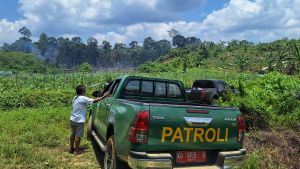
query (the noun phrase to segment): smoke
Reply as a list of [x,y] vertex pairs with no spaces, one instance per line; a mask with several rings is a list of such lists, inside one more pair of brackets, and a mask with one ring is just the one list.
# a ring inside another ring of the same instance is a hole
[[42,56],[41,54],[41,59],[48,63],[53,64],[55,64],[57,60],[58,54],[59,56],[58,46],[56,45],[51,44],[51,45],[48,46],[48,47],[43,54]]
[[30,53],[34,55],[39,58],[42,58],[40,50],[31,42],[25,42],[24,47],[25,47],[25,51],[26,53]]
[[5,43],[0,49],[4,51],[12,51],[21,52],[30,53],[37,57],[39,59],[43,61],[51,64],[55,64],[58,56],[59,55],[58,46],[59,45],[53,44],[49,44],[44,52],[41,52],[41,50],[37,48],[37,46],[29,39],[23,37],[11,44],[10,45]]

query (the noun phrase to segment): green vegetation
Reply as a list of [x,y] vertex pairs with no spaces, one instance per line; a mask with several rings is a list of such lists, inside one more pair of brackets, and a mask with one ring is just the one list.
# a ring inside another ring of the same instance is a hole
[[47,64],[44,63],[33,55],[31,54],[24,53],[18,52],[6,52],[0,51],[0,71],[11,71],[14,73],[20,72],[35,73],[48,73],[57,72],[60,70],[59,69],[54,67],[54,66]]
[[139,70],[143,72],[159,72],[172,71],[180,66],[183,73],[189,68],[193,68],[197,67],[214,69],[233,70],[241,72],[247,71],[263,73],[275,71],[287,74],[298,74],[300,70],[300,39],[288,39],[286,38],[268,43],[255,43],[245,40],[232,40],[227,42],[223,41],[218,42],[202,40],[196,37],[184,37],[177,31],[173,29],[168,32],[173,42],[164,39],[160,40],[155,40],[150,37],[146,37],[141,46],[137,41],[133,41],[128,44],[121,43],[117,43],[113,45],[106,41],[99,42],[93,37],[88,38],[86,43],[79,37],[73,37],[72,39],[61,37],[57,38],[53,37],[48,37],[46,33],[42,33],[38,41],[34,42],[30,39],[32,34],[28,28],[24,27],[18,31],[23,36],[11,44],[4,43],[1,50],[6,51],[16,51],[30,53],[42,58],[46,63],[50,63],[65,68],[75,68],[84,63],[87,63],[97,68],[134,68],[146,62],[145,65],[140,66]]
[[34,108],[52,106],[69,106],[71,102],[72,98],[75,94],[74,88],[79,84],[83,84],[87,85],[89,94],[90,93],[97,89],[89,87],[95,84],[100,84],[99,88],[103,86],[104,82],[108,79],[111,79],[111,76],[118,76],[118,73],[111,73],[107,72],[107,73],[92,74],[84,73],[58,74],[53,74],[43,75],[39,74],[29,75],[19,75],[4,77],[0,77],[0,90],[2,94],[0,97],[0,110],[10,110],[18,108]]
[[3,112],[0,113],[0,160],[0,168],[31,168],[35,169],[46,168],[99,168],[99,166],[96,159],[100,152],[94,152],[91,144],[84,138],[82,144],[87,150],[81,157],[74,157],[74,155],[68,153],[68,142],[70,130],[69,125],[69,116],[70,108],[61,107],[51,108],[45,107],[47,108],[35,109],[26,109]]
[[[121,72],[99,72],[97,73],[78,73],[52,74],[23,74],[12,76],[6,76],[0,77],[0,108],[2,112],[0,114],[0,132],[0,168],[75,168],[94,168],[99,167],[97,156],[92,150],[96,148],[84,140],[83,145],[87,148],[87,152],[80,157],[75,157],[68,153],[69,117],[71,100],[75,93],[74,89],[77,84],[85,84],[89,95],[95,90],[100,90],[105,82],[125,74]],[[280,154],[292,146],[299,145],[298,142],[292,142],[285,146],[277,145],[279,139],[283,140],[287,138],[291,140],[298,140],[298,135],[288,138],[294,133],[299,133],[300,111],[300,99],[299,101],[300,82],[299,77],[295,75],[286,75],[278,72],[274,72],[263,75],[258,75],[251,73],[237,73],[233,70],[226,71],[194,68],[188,69],[184,73],[179,69],[173,68],[172,72],[167,71],[163,72],[154,71],[154,73],[130,72],[126,74],[138,75],[181,80],[188,89],[195,79],[223,79],[240,91],[237,95],[231,94],[228,95],[229,101],[225,102],[220,99],[218,104],[224,106],[233,106],[239,108],[245,115],[247,125],[251,136],[247,136],[252,140],[262,142],[253,148],[249,148],[250,152],[243,168],[255,169],[256,168],[287,168],[283,163],[290,164],[286,166],[293,166],[297,163],[296,159],[297,155],[284,156]],[[261,130],[264,129],[270,129],[276,132],[260,134],[251,134],[256,130]],[[290,133],[283,135],[277,132],[278,129],[287,129],[292,131]],[[245,141],[247,146],[255,145],[254,143]],[[263,138],[272,134],[270,138]],[[282,161],[277,162],[278,158]]]
[[[179,70],[173,72],[153,73],[150,74],[146,73],[130,72],[129,74],[181,80],[187,88],[191,87],[194,80],[199,79],[223,79],[239,90],[239,94],[235,95],[231,94],[228,95],[229,101],[223,103],[221,98],[219,104],[225,106],[231,106],[239,108],[246,115],[248,128],[266,128],[280,126],[282,125],[292,127],[299,125],[300,117],[300,102],[299,98],[300,85],[300,81],[298,77],[281,74],[276,72],[261,76],[251,74],[228,72],[224,72],[212,70],[206,70],[195,68],[193,69],[188,69],[186,73],[183,73]],[[103,73],[77,73],[49,75],[22,75],[10,77],[2,77],[0,80],[0,90],[2,94],[0,97],[0,109],[5,110],[11,110],[17,108],[33,108],[53,106],[69,106],[70,101],[75,93],[74,89],[77,84],[85,84],[88,88],[88,93],[92,93],[94,90],[101,89],[105,81],[108,81],[123,74],[120,73],[101,72]]]
[[240,80],[238,85],[239,91],[239,95],[230,95],[230,102],[224,104],[232,106],[239,107],[246,117],[248,127],[255,127],[261,129],[272,127],[287,126],[293,128],[299,125],[300,119],[300,79],[296,77],[285,75],[275,72],[273,72],[252,81],[245,82]]
[[91,72],[92,70],[92,66],[91,65],[87,63],[84,63],[80,65],[79,68],[79,72]]
[[139,65],[139,70],[143,72],[157,72],[172,71],[179,68],[183,71],[187,68],[194,68],[196,67],[204,69],[206,68],[210,69],[227,70],[233,70],[241,72],[254,72],[263,74],[268,72],[277,71],[286,74],[298,74],[300,70],[300,56],[299,52],[300,40],[290,39],[285,39],[279,40],[269,43],[261,43],[255,44],[251,42],[243,40],[242,41],[234,40],[227,42],[219,42],[201,41],[198,39],[191,41],[191,37],[186,38],[182,37],[174,40],[175,36],[173,39],[173,45],[177,47],[170,50],[166,55],[162,56],[157,60],[153,62],[147,62],[143,65]]

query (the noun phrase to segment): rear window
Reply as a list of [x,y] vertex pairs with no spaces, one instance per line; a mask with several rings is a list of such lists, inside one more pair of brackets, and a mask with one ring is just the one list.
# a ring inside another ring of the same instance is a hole
[[153,81],[142,81],[142,87],[141,85],[142,89],[141,92],[142,96],[153,96]]
[[211,81],[195,81],[193,85],[193,87],[202,88],[214,88],[214,83]]
[[168,87],[168,97],[173,98],[181,98],[182,96],[181,90],[179,86],[176,84],[170,83]]
[[132,80],[128,82],[124,90],[124,94],[130,96],[138,96],[139,94],[140,85],[140,81],[138,80]]
[[154,96],[157,97],[165,97],[167,96],[166,83],[164,82],[156,82],[155,89],[155,91]]
[[220,81],[221,82],[216,82],[216,86],[218,90],[226,90],[227,87],[225,83]]
[[124,96],[139,96],[150,97],[169,98],[181,99],[183,96],[180,85],[176,83],[160,82],[148,80],[129,80],[124,90]]

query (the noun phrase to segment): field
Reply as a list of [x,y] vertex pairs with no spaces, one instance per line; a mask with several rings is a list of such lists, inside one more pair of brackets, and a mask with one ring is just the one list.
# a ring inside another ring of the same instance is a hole
[[[217,102],[221,106],[232,106],[240,108],[246,116],[248,131],[248,140],[246,144],[251,151],[250,155],[243,168],[258,168],[262,167],[271,168],[278,168],[299,167],[295,161],[300,158],[299,153],[293,151],[287,156],[288,162],[283,160],[276,163],[276,159],[283,156],[271,157],[279,151],[283,151],[287,147],[292,147],[297,150],[300,144],[299,131],[300,123],[300,81],[298,76],[289,76],[278,73],[271,73],[263,76],[247,73],[241,73],[196,69],[189,69],[187,73],[178,72],[156,73],[151,74],[132,72],[109,72],[87,73],[52,74],[45,75],[39,74],[21,74],[17,76],[0,77],[0,107],[1,111],[0,116],[0,168],[101,168],[101,160],[103,155],[95,144],[92,144],[85,139],[83,141],[82,146],[86,148],[86,153],[80,156],[76,157],[68,153],[69,119],[71,100],[75,94],[74,87],[81,83],[86,85],[89,95],[95,90],[102,88],[104,82],[126,74],[147,76],[181,80],[186,87],[190,87],[195,79],[224,79],[239,90],[239,95],[229,95],[230,102]],[[273,145],[268,146],[272,137],[277,134],[285,139],[294,139],[295,141],[276,149]],[[257,137],[259,132],[268,133],[266,138],[262,133],[261,137]],[[252,148],[254,144],[259,148]],[[261,139],[267,140],[265,144]],[[261,152],[267,152],[267,155]],[[287,135],[285,131],[289,131]],[[261,163],[268,163],[264,165]]]
[[1,143],[0,148],[1,155],[0,158],[0,168],[96,168],[100,165],[97,162],[96,156],[91,144],[84,138],[82,146],[87,148],[87,152],[80,157],[76,157],[68,153],[69,116],[70,108],[59,107],[57,108],[51,108],[25,109],[6,112],[2,112],[0,116],[1,133],[0,138]]

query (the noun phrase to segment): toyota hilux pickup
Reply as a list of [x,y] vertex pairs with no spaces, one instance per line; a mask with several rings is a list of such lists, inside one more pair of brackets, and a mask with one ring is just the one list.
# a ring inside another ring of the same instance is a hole
[[103,91],[95,91],[93,95],[98,96],[108,91],[109,95],[99,103],[93,103],[88,124],[88,137],[94,138],[104,152],[104,169],[123,169],[124,162],[128,163],[129,167],[135,169],[149,168],[153,169],[192,168],[230,168],[241,164],[246,152],[243,147],[243,143],[245,131],[245,124],[244,119],[239,110],[232,108],[227,108],[189,103],[186,96],[182,83],[178,81],[154,78],[131,76],[123,76],[106,85]]

